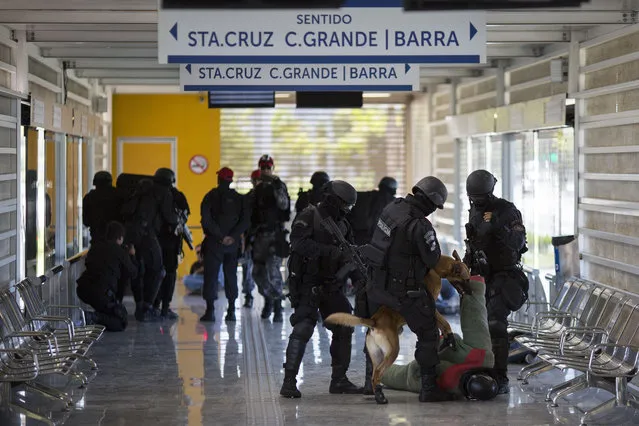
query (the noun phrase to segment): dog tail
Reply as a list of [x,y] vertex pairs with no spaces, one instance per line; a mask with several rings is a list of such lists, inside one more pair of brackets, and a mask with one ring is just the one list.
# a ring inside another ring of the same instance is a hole
[[327,317],[325,320],[326,323],[335,324],[352,327],[362,325],[370,328],[375,326],[375,321],[371,319],[361,318],[350,314],[344,313],[336,313]]

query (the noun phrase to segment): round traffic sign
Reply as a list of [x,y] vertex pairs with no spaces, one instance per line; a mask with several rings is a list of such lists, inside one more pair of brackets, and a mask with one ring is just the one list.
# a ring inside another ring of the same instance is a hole
[[205,172],[208,168],[208,162],[207,158],[201,155],[195,155],[190,159],[189,163],[189,167],[192,172],[196,174],[201,174]]

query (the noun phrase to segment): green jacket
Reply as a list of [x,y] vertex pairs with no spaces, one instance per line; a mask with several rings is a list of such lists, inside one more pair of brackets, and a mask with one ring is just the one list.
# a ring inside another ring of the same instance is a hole
[[[458,386],[461,375],[471,369],[481,367],[492,368],[494,361],[485,304],[485,285],[482,277],[472,277],[469,286],[473,293],[462,296],[460,313],[463,338],[455,333],[456,351],[448,346],[439,352],[440,362],[437,367],[438,384],[440,388],[449,392],[459,394]],[[388,368],[382,378],[382,383],[389,388],[414,392],[418,393],[421,388],[421,378],[420,367],[414,359],[407,365],[393,365]]]

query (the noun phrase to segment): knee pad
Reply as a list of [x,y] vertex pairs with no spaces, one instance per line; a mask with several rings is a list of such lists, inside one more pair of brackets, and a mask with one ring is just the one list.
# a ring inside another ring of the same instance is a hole
[[290,336],[297,339],[305,341],[309,341],[314,331],[315,325],[312,321],[308,319],[304,319],[294,325],[293,330]]
[[499,320],[489,320],[489,328],[490,334],[492,338],[507,337],[507,323]]
[[333,333],[332,339],[343,340],[350,340],[354,331],[354,328],[339,325],[331,324],[326,324],[325,327]]

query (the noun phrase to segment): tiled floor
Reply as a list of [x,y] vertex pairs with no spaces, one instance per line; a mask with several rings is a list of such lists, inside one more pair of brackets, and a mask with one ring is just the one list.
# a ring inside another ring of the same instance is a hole
[[[101,369],[86,390],[74,389],[75,407],[63,424],[68,425],[140,426],[207,425],[327,425],[348,424],[368,425],[526,425],[579,424],[579,411],[572,407],[576,404],[591,406],[612,396],[602,391],[576,394],[572,401],[564,401],[557,409],[549,408],[543,400],[543,390],[547,385],[562,380],[561,374],[547,373],[525,386],[513,379],[512,393],[489,402],[471,402],[465,401],[437,404],[420,404],[416,394],[388,390],[389,405],[377,406],[371,397],[330,395],[327,390],[330,377],[329,332],[320,325],[309,342],[299,380],[303,398],[296,400],[279,398],[284,353],[291,327],[288,323],[276,324],[259,319],[259,305],[252,310],[237,308],[237,322],[222,322],[226,302],[222,296],[218,302],[217,323],[205,325],[197,321],[205,306],[198,296],[186,296],[180,287],[174,301],[181,319],[172,323],[139,324],[133,320],[126,332],[107,334],[95,347],[92,354]],[[349,376],[356,383],[363,382],[363,330],[357,328],[353,349],[353,360]],[[414,340],[408,332],[402,334],[402,350],[398,362],[406,362],[412,359]],[[621,409],[618,416],[604,418],[601,424],[639,424],[639,413],[630,421]],[[40,407],[41,412],[53,408],[57,419],[64,420],[59,408],[28,395],[29,406]],[[34,425],[39,423],[16,416],[0,417],[0,425]],[[513,376],[519,367],[513,365]]]

